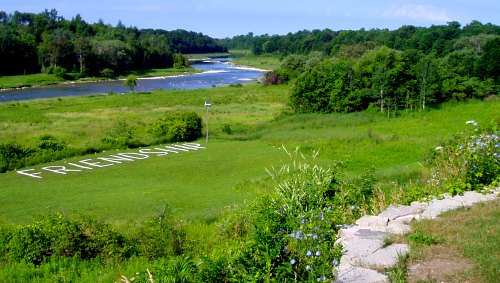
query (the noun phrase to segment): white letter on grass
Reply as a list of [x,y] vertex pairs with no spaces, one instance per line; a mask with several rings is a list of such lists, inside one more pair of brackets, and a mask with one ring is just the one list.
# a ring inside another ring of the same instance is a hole
[[27,171],[32,171],[36,169],[26,169],[24,170],[16,170],[17,173],[31,177],[36,178],[43,178],[40,176],[37,176],[43,172],[39,172],[27,173]]

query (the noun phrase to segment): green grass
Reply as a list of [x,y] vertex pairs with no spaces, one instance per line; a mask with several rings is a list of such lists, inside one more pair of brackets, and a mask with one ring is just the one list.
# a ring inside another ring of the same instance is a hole
[[[285,86],[263,87],[257,84],[247,84],[241,87],[228,86],[208,89],[160,91],[120,95],[74,97],[38,100],[0,104],[0,143],[13,141],[33,146],[41,135],[50,134],[64,141],[72,148],[101,147],[101,140],[106,130],[111,129],[117,120],[124,120],[135,128],[137,136],[147,143],[153,140],[146,131],[150,124],[169,112],[194,111],[205,119],[204,100],[211,100],[213,104],[209,114],[210,132],[210,150],[169,160],[156,159],[103,169],[72,176],[58,176],[40,181],[13,173],[0,174],[0,187],[4,193],[0,210],[0,215],[15,222],[28,222],[32,213],[41,212],[49,207],[58,210],[90,210],[112,222],[129,221],[155,211],[156,207],[166,202],[175,206],[178,217],[193,218],[206,216],[219,211],[225,206],[252,196],[235,190],[249,185],[254,191],[265,190],[265,183],[258,181],[267,176],[263,168],[273,165],[277,167],[288,160],[282,158],[283,151],[275,150],[283,145],[290,150],[300,147],[307,156],[318,150],[321,158],[318,162],[327,166],[334,160],[344,161],[346,174],[358,176],[373,167],[378,178],[383,181],[404,184],[419,178],[422,168],[422,163],[429,152],[458,131],[465,129],[465,121],[476,120],[483,126],[491,125],[492,120],[499,120],[498,101],[473,101],[462,104],[448,104],[421,112],[402,113],[395,119],[389,119],[376,113],[328,114],[317,114],[282,116],[289,96],[289,88]],[[228,125],[233,134],[224,133],[222,129]],[[205,164],[199,161],[207,159],[214,162]]]
[[65,80],[52,74],[32,74],[30,75],[4,76],[0,76],[0,89],[15,88],[37,86],[55,84],[60,83]]
[[82,172],[73,172],[63,175],[40,170],[41,166],[63,166],[67,162],[76,162],[80,160],[108,156],[116,151],[76,158],[32,167],[36,171],[43,171],[42,178],[38,179],[11,172],[1,175],[0,189],[4,201],[0,207],[0,216],[16,222],[29,222],[33,214],[38,214],[50,209],[69,213],[85,211],[94,212],[108,221],[118,224],[124,224],[153,214],[165,204],[169,204],[177,216],[190,219],[212,217],[229,205],[240,202],[262,192],[237,189],[239,184],[266,176],[265,169],[283,164],[288,158],[283,150],[257,142],[211,142],[207,144],[203,143],[206,149],[158,157],[154,155],[147,159],[129,162]]
[[419,234],[431,239],[439,239],[431,242],[427,241],[412,242],[412,248],[407,266],[411,266],[417,262],[426,262],[431,264],[435,259],[434,255],[439,252],[439,262],[445,261],[454,262],[464,266],[453,273],[448,273],[446,269],[433,271],[434,278],[425,278],[425,274],[419,274],[426,280],[434,280],[450,282],[496,282],[500,276],[500,234],[500,225],[498,221],[500,217],[500,205],[498,201],[482,203],[470,208],[459,209],[442,214],[438,219],[414,222],[412,235]]
[[229,52],[233,58],[233,63],[237,65],[248,66],[268,70],[274,70],[280,67],[281,63],[280,56],[277,54],[273,54],[255,55],[251,54],[250,50],[230,50]]
[[[131,74],[133,74],[139,77],[140,78],[159,77],[168,76],[175,76],[196,73],[200,72],[199,70],[192,68],[178,68],[180,69],[172,68],[165,68],[163,69],[154,69],[142,70],[132,71]],[[121,78],[126,78],[129,74],[119,77]]]
[[[25,87],[41,86],[64,83],[65,79],[59,77],[53,74],[48,74],[40,73],[38,74],[10,76],[0,76],[0,89],[18,88]],[[199,72],[201,71],[191,68],[183,68],[179,69],[173,68],[167,68],[163,69],[153,69],[132,71],[131,74],[137,75],[137,76],[142,78],[147,77],[172,76],[195,73]],[[109,78],[101,77],[86,77],[76,80],[78,82],[109,80]],[[126,78],[129,74],[118,77],[121,78]]]
[[228,57],[232,55],[229,53],[202,53],[200,54],[185,54],[185,56],[189,59],[200,59],[213,58],[224,57]]

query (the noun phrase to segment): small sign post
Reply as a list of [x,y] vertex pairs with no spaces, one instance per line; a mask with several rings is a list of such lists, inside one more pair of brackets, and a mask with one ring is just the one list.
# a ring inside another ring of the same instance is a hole
[[212,106],[211,101],[205,101],[205,103],[204,105],[206,109],[206,141],[208,144],[209,128],[209,108]]

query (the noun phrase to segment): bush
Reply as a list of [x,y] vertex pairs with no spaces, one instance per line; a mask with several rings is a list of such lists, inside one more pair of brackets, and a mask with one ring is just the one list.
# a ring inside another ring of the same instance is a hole
[[113,128],[109,129],[105,132],[105,136],[101,140],[103,142],[119,148],[136,148],[142,145],[140,142],[135,136],[135,129],[126,122],[122,120],[118,120],[115,124]]
[[156,216],[146,219],[135,231],[132,237],[136,243],[139,255],[143,256],[151,260],[159,258],[164,258],[181,255],[184,253],[184,244],[186,235],[182,227],[173,220],[171,216],[171,212],[168,206],[165,206]]
[[164,118],[161,119],[152,124],[149,130],[154,136],[160,139],[165,142],[172,142],[193,141],[201,137],[203,133],[202,132],[203,127],[202,124],[202,119],[194,111],[189,113],[175,114],[170,114]]
[[474,128],[457,134],[450,140],[433,150],[430,162],[429,163],[431,167],[427,182],[429,186],[440,188],[441,192],[446,191],[453,195],[462,193],[467,190],[480,190],[486,186],[500,184],[500,144],[499,133],[491,130],[480,130],[477,123],[473,121],[468,121],[469,127]]
[[23,167],[25,162],[26,158],[34,154],[34,149],[18,144],[14,142],[8,142],[10,143],[0,144],[0,172],[5,172],[8,170],[10,170]]
[[45,134],[47,135],[42,135],[39,139],[39,143],[37,144],[37,148],[41,150],[54,151],[52,152],[59,151],[60,151],[66,148],[66,143],[62,141],[60,141],[56,138],[49,134]]
[[14,227],[9,230],[4,228],[8,226],[5,223],[0,229],[0,235],[5,236],[5,231],[9,231],[8,243],[5,250],[0,252],[4,253],[6,258],[12,261],[23,261],[37,265],[52,257],[58,258],[63,257],[69,258],[76,257],[82,259],[98,259],[104,262],[110,261],[116,259],[122,259],[130,257],[134,252],[131,242],[126,237],[115,231],[108,224],[87,216],[82,216],[75,219],[71,219],[59,213],[50,213],[38,217],[33,223],[29,225]]
[[[325,168],[305,162],[294,160],[293,165],[284,165],[281,169],[270,172],[275,185],[274,193],[262,196],[253,202],[242,212],[235,210],[235,216],[229,222],[224,220],[221,235],[225,235],[229,238],[233,238],[236,234],[241,235],[234,240],[235,246],[227,249],[234,251],[228,257],[232,258],[228,265],[233,267],[230,276],[242,281],[263,281],[272,282],[287,279],[303,282],[332,280],[334,276],[332,270],[336,265],[341,255],[341,248],[335,244],[338,225],[355,220],[351,208],[353,204],[346,205],[347,199],[342,196],[349,192],[344,182],[340,180],[337,168]],[[221,270],[225,277],[218,280],[227,280],[228,274]]]

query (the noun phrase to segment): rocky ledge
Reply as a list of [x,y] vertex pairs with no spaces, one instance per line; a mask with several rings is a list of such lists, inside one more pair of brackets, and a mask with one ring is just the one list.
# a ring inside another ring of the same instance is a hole
[[338,242],[344,247],[344,253],[338,266],[334,271],[337,275],[336,283],[356,282],[364,282],[368,283],[389,282],[388,277],[380,272],[397,264],[399,256],[409,252],[409,246],[405,244],[396,244],[384,245],[384,239],[390,234],[405,234],[411,231],[410,223],[415,220],[437,218],[442,212],[462,207],[468,207],[480,202],[498,200],[499,189],[490,193],[485,194],[469,191],[462,195],[452,196],[446,194],[439,198],[435,198],[428,202],[413,202],[410,206],[398,205],[392,205],[377,216],[371,215],[366,215],[357,220],[355,224],[340,230]]

